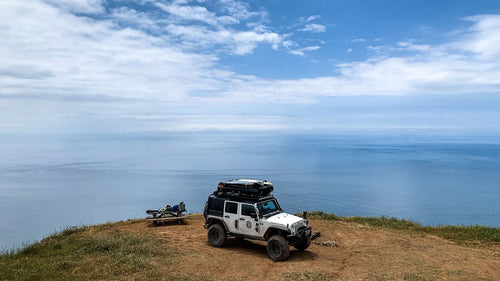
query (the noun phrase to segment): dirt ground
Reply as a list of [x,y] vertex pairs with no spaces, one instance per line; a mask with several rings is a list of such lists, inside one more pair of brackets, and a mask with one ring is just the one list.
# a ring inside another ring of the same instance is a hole
[[429,235],[381,229],[363,225],[335,221],[311,220],[312,231],[320,231],[322,235],[316,242],[337,241],[338,247],[313,245],[303,253],[291,248],[289,260],[282,262],[274,262],[267,255],[265,242],[245,240],[237,241],[230,237],[223,248],[214,248],[209,246],[201,216],[196,216],[188,219],[185,225],[172,224],[153,228],[145,222],[123,226],[122,230],[137,233],[149,233],[167,240],[179,252],[180,260],[171,270],[182,276],[206,277],[218,279],[239,280],[277,280],[302,278],[308,274],[330,277],[335,280],[500,280],[500,245],[461,245],[445,239]]

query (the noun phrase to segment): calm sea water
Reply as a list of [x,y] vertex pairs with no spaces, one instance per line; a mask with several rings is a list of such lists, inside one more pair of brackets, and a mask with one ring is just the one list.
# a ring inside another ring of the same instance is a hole
[[145,217],[145,210],[184,201],[189,212],[201,212],[206,198],[219,181],[235,178],[257,178],[271,180],[275,186],[275,194],[284,208],[291,213],[307,210],[322,210],[344,216],[392,216],[414,220],[425,225],[454,224],[500,226],[500,139],[496,137],[446,137],[387,134],[366,136],[337,134],[333,135],[307,135],[256,133],[167,133],[159,134],[92,136],[0,136],[0,249],[7,249],[40,239],[69,225],[81,225]]

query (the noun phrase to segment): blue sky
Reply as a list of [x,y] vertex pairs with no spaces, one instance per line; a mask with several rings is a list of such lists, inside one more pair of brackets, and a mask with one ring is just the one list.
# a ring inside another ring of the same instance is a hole
[[500,132],[500,107],[500,1],[281,1],[193,0],[161,1],[157,0],[119,1],[90,0],[26,1],[0,1],[0,133],[89,133],[157,131],[253,130],[302,132],[307,131],[333,132],[345,130],[416,130],[438,132]]

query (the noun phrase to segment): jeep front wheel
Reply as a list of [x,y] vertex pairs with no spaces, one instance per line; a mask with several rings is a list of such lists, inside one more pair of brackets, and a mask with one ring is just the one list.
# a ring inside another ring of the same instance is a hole
[[208,232],[207,234],[210,245],[214,247],[222,247],[226,241],[227,237],[227,236],[226,232],[223,226],[219,224],[214,224],[209,227]]
[[270,238],[269,239],[267,243],[267,252],[270,257],[274,260],[277,261],[283,261],[287,259],[289,255],[289,247],[288,243],[284,237],[279,235],[275,235]]

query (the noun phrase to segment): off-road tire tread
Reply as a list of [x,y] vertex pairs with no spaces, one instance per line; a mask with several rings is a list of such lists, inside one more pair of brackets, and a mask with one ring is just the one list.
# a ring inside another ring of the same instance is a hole
[[[227,234],[224,228],[221,224],[216,223],[210,226],[207,233],[208,240],[211,246],[216,247],[222,247],[225,243],[227,239]],[[218,232],[218,237],[217,239],[213,236],[215,236],[214,232]]]
[[[271,258],[272,259],[276,261],[283,261],[287,259],[289,255],[290,249],[289,251],[289,246],[287,241],[283,236],[279,235],[274,235],[268,239],[267,246],[267,250],[268,254]],[[275,243],[279,243],[278,244],[281,249],[280,254],[277,255],[272,249]]]

